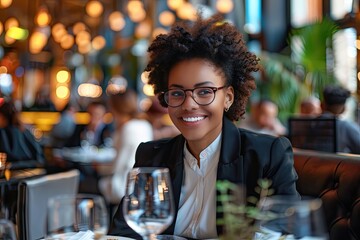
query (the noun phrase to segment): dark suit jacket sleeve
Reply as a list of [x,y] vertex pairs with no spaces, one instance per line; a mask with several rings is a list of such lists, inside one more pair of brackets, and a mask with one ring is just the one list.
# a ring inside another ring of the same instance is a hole
[[[125,198],[123,198],[120,203],[116,212],[114,216],[108,233],[111,235],[123,236],[136,239],[142,239],[142,237],[138,234],[131,228],[130,228],[126,222],[122,211],[122,207],[124,199]],[[136,161],[135,166],[139,166],[141,160],[139,160],[144,158],[140,157],[141,153],[149,151],[144,150],[145,145],[144,144],[140,144],[137,150],[136,157],[135,156]]]
[[292,146],[287,138],[282,137],[274,140],[270,152],[269,167],[264,167],[264,176],[272,180],[272,187],[275,191],[274,194],[279,195],[299,195],[296,189],[297,174],[294,167],[293,154]]

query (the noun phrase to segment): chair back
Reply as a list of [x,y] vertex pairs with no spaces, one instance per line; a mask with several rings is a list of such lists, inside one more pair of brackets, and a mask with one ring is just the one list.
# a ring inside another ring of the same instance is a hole
[[80,172],[74,169],[64,172],[46,175],[35,179],[24,180],[19,183],[18,192],[17,222],[19,239],[30,240],[40,239],[46,236],[46,225],[47,203],[49,198],[64,194],[76,194],[78,190]]
[[334,117],[311,117],[293,116],[288,119],[288,137],[293,147],[301,149],[315,150],[325,152],[329,152],[336,153],[337,149],[336,118]]

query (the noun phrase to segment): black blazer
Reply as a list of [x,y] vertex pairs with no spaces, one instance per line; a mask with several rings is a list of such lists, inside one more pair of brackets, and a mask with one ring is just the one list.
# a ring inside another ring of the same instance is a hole
[[[238,129],[232,122],[225,117],[223,123],[221,150],[217,173],[217,180],[228,180],[235,183],[240,183],[246,185],[247,192],[247,196],[254,196],[258,197],[255,189],[258,179],[267,178],[272,180],[272,184],[271,188],[275,190],[274,194],[299,196],[295,184],[297,179],[297,175],[293,166],[293,156],[292,147],[288,139],[284,137],[275,137],[256,133],[242,129]],[[184,164],[183,155],[183,149],[185,141],[184,136],[180,135],[171,139],[154,141],[140,144],[136,154],[136,162],[134,167],[144,167],[149,166],[165,167],[169,168],[172,180],[175,205],[175,209],[178,209],[180,195],[183,177]],[[122,212],[122,203],[120,203],[109,231],[110,235],[118,235],[141,239],[125,222]],[[176,211],[173,223],[163,234],[173,234],[177,215]],[[222,233],[222,229],[218,227],[218,234]]]

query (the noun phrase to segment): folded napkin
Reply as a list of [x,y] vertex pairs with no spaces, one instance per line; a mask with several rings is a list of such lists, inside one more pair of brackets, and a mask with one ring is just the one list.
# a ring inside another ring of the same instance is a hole
[[94,239],[94,233],[92,231],[88,230],[86,231],[81,231],[70,237],[69,240],[90,240]]

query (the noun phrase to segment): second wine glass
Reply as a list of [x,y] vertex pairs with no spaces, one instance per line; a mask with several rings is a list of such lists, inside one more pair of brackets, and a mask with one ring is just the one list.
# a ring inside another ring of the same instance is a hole
[[78,194],[76,195],[62,195],[49,199],[48,203],[47,226],[47,239],[55,240],[62,239],[60,240],[71,239],[100,239],[107,234],[108,226],[108,216],[104,200],[100,195],[82,194]]
[[262,199],[260,202],[260,209],[261,217],[258,223],[259,229],[256,235],[255,239],[287,239],[285,240],[301,239],[328,240],[328,233],[326,229],[323,213],[322,203],[321,199],[317,198],[306,197],[302,199],[297,199],[296,197],[286,196],[273,196]]
[[134,168],[129,172],[127,181],[126,194],[124,199],[123,208],[125,219],[128,225],[145,239],[154,239],[156,234],[162,233],[173,221],[175,211],[169,170],[166,168]]

